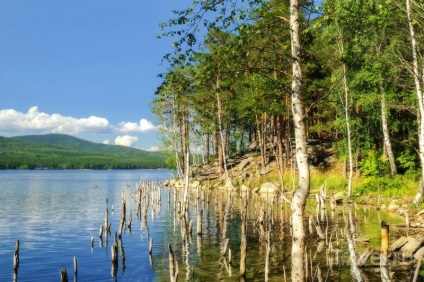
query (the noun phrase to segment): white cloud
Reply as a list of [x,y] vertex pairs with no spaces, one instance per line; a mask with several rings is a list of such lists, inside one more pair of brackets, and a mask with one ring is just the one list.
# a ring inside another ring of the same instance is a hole
[[149,121],[145,119],[141,119],[138,124],[133,122],[127,122],[125,123],[123,122],[119,124],[121,128],[118,130],[121,132],[144,132],[156,130],[156,127]]
[[115,143],[116,145],[120,145],[130,147],[133,143],[138,141],[138,137],[134,136],[125,135],[123,136],[119,136],[115,139]]
[[105,140],[101,143],[103,144],[107,144],[106,145],[110,144],[109,141],[110,140]]
[[148,149],[146,150],[149,151],[154,152],[161,151],[161,148],[158,146],[153,146]]
[[38,106],[32,106],[25,114],[12,109],[0,110],[0,131],[12,133],[30,131],[30,132],[45,133],[47,132],[52,133],[76,134],[83,133],[103,133],[108,132],[112,129],[107,119],[94,116],[91,116],[87,118],[78,118],[63,116],[59,114],[48,114],[38,111]]

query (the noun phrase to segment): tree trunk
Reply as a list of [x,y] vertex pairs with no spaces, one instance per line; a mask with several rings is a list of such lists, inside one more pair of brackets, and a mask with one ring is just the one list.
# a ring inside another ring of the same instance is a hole
[[[350,124],[349,105],[349,89],[348,89],[346,73],[347,71],[346,65],[343,62],[343,83],[345,98],[345,102],[344,107],[345,115],[346,131],[347,135],[348,155],[349,171],[348,180],[348,184],[347,199],[350,199],[352,192],[353,167],[353,155],[352,151],[351,130]],[[343,41],[342,44],[342,49],[343,47]]]
[[206,163],[209,164],[210,162],[210,134],[208,131],[206,134],[205,146],[206,152],[205,151],[206,155]]
[[284,167],[283,154],[284,154],[283,141],[283,133],[282,116],[278,115],[276,118],[276,126],[277,146],[277,157],[276,155],[279,172],[282,175]]
[[227,182],[229,183],[230,187],[233,187],[231,180],[229,176],[227,168],[225,150],[225,146],[222,131],[223,133],[222,124],[222,102],[219,94],[220,88],[221,79],[221,75],[220,73],[217,75],[216,90],[217,107],[218,111],[217,113],[218,117],[218,124],[219,138],[221,142],[221,158],[222,162],[221,171],[220,175],[222,172],[222,166],[223,166],[225,174],[226,174]]
[[291,160],[292,156],[292,152],[291,135],[291,131],[290,106],[290,99],[289,95],[286,95],[285,104],[286,104],[287,112],[286,116],[284,120],[285,128],[285,140],[284,140],[286,156],[285,161],[285,165],[287,168],[289,161],[289,157]]
[[178,139],[177,129],[178,125],[177,124],[177,120],[175,112],[176,112],[175,101],[173,101],[173,132],[175,156],[177,176],[177,178],[181,179],[182,177],[182,168],[180,162],[179,152],[178,147]]
[[262,167],[266,167],[266,142],[265,138],[266,122],[266,113],[262,113],[261,116],[257,115],[256,116],[256,122],[258,141],[258,145],[260,149],[261,159],[261,163]]
[[303,218],[305,205],[309,192],[310,180],[310,176],[306,144],[304,113],[301,89],[301,82],[302,78],[300,53],[301,47],[299,25],[299,0],[290,0],[290,30],[291,34],[292,66],[292,76],[291,96],[293,117],[293,121],[295,132],[296,154],[296,159],[299,172],[299,185],[294,193],[291,205],[293,234],[292,239],[292,250],[291,254],[292,260],[292,281],[305,281],[305,265],[304,261],[305,245],[305,231]]
[[221,176],[223,172],[223,158],[221,136],[219,130],[216,130],[215,133],[215,140],[216,154],[218,162],[218,164],[217,173]]
[[382,123],[383,135],[384,143],[384,147],[387,157],[389,161],[391,171],[391,175],[393,176],[397,174],[397,169],[396,165],[393,151],[390,139],[390,135],[389,131],[388,122],[387,109],[385,96],[385,92],[383,88],[383,86],[381,86],[381,103]]
[[225,146],[224,146],[226,149],[226,155],[230,155],[230,144],[231,128],[231,122],[229,121],[227,121],[225,132]]
[[189,140],[188,119],[188,113],[184,105],[182,107],[182,147],[183,163],[184,169],[183,173],[185,178],[187,177],[189,169],[189,160],[187,159],[189,156]]
[[[413,64],[413,74],[417,96],[419,112],[418,115],[418,120],[419,128],[418,126],[419,149],[419,154],[422,171],[422,182],[424,182],[424,119],[424,99],[422,91],[422,87],[420,77],[418,55],[417,56],[418,48],[418,44],[416,40],[414,27],[411,14],[410,1],[406,0],[406,10],[407,16],[410,32],[410,36],[412,48]],[[418,206],[424,193],[424,185],[420,185],[417,193],[414,199],[414,205]]]

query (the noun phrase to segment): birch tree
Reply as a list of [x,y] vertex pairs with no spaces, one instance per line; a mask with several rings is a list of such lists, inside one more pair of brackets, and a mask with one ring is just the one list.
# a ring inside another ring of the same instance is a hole
[[299,172],[299,183],[297,189],[295,190],[291,204],[293,236],[292,237],[292,281],[305,281],[305,264],[304,260],[305,244],[304,210],[310,187],[310,175],[306,145],[306,136],[304,114],[304,109],[302,91],[301,45],[300,34],[300,20],[299,11],[300,9],[298,0],[290,0],[290,25],[291,39],[292,61],[292,79],[291,94],[293,121],[295,133],[296,153],[296,161]]

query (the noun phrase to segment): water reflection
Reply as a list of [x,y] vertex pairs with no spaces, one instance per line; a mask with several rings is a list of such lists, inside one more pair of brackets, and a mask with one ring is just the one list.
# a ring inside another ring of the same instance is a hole
[[[143,171],[121,172],[70,171],[56,172],[4,172],[0,181],[1,196],[0,225],[9,227],[0,230],[0,235],[5,239],[0,242],[0,264],[11,270],[0,274],[0,280],[8,281],[12,272],[17,281],[18,272],[14,273],[11,261],[15,239],[21,240],[22,262],[19,269],[19,281],[56,281],[58,272],[63,266],[72,270],[72,258],[76,255],[79,259],[78,278],[82,281],[113,279],[123,281],[168,281],[170,277],[168,243],[172,246],[175,257],[175,270],[181,280],[214,281],[238,281],[240,276],[247,280],[268,281],[281,281],[290,277],[291,257],[291,225],[288,205],[279,197],[266,199],[254,194],[249,195],[217,190],[191,190],[187,214],[183,201],[183,191],[175,189],[162,189],[154,179],[164,179],[170,176],[165,172],[154,172],[152,178],[142,177]],[[350,233],[355,244],[355,253],[360,254],[368,247],[379,248],[380,221],[385,220],[391,223],[400,220],[383,213],[374,212],[361,206],[334,206],[312,203],[308,208],[305,220],[309,279],[321,277],[325,280],[351,279],[350,255],[346,236]],[[105,226],[98,245],[94,245],[94,238],[99,232],[99,225]],[[111,249],[115,246],[117,259],[113,260]],[[358,243],[357,239],[366,237],[371,240]],[[134,230],[139,230],[141,236],[132,236]],[[115,234],[108,244],[110,234]],[[380,277],[368,276],[370,280]],[[122,215],[129,212],[129,218]],[[96,188],[91,187],[96,182]]]

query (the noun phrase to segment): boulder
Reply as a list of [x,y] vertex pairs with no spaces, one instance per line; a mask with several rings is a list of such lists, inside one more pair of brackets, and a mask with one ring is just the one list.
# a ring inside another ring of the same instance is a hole
[[345,191],[341,191],[337,193],[332,195],[331,198],[331,199],[337,203],[342,203],[345,198],[346,200],[347,194]]
[[262,176],[267,174],[270,173],[271,169],[268,167],[264,167],[266,168],[262,168],[259,172],[260,175]]
[[245,159],[244,159],[239,163],[238,167],[238,171],[242,171],[245,168],[251,163],[252,159],[250,156],[249,158]]

